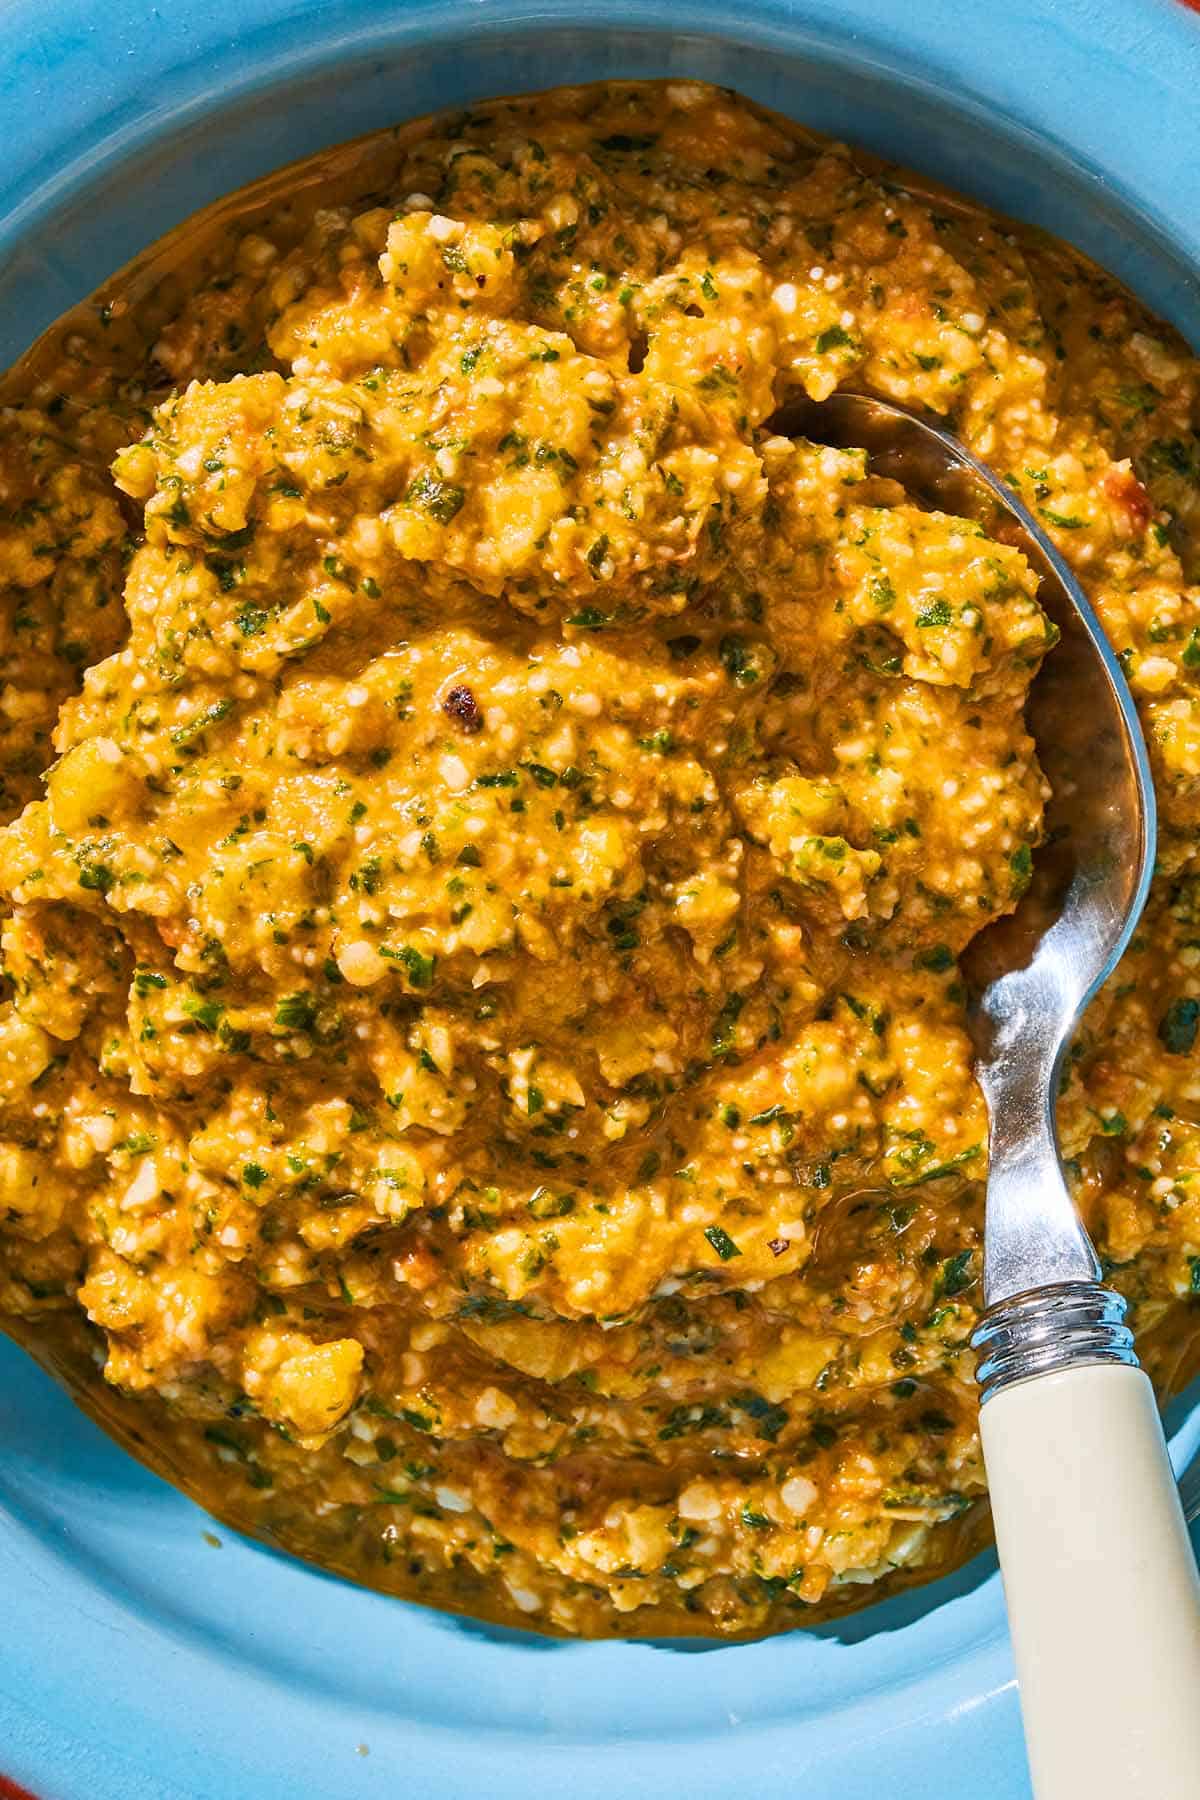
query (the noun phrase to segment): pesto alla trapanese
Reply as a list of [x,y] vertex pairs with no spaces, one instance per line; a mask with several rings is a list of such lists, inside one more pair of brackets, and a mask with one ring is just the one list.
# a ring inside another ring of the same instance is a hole
[[863,458],[781,435],[772,419],[790,393],[859,385],[939,413],[1035,510],[1087,587],[1142,705],[1164,817],[1161,868],[1142,932],[1079,1037],[1061,1104],[1078,1201],[1169,1382],[1200,1284],[1200,951],[1197,367],[1174,336],[1077,255],[698,84],[564,89],[377,136],[219,210],[54,332],[7,382],[0,424],[2,898],[0,1312],[141,1453],[229,1519],[380,1588],[553,1631],[746,1633],[800,1623],[897,1572],[941,1568],[983,1528],[970,1335],[978,1307],[986,1122],[971,1068],[959,955],[1028,885],[1046,798],[1022,704],[1054,637],[1023,558],[969,521],[921,511]]

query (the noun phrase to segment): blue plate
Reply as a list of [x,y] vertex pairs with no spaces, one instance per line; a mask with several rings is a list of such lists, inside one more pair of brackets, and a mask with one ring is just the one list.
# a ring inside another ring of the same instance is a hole
[[[949,1579],[836,1624],[751,1646],[557,1643],[459,1622],[349,1587],[234,1537],[114,1448],[18,1350],[2,1342],[0,1362],[0,1770],[52,1800],[370,1800],[398,1794],[515,1800],[536,1786],[568,1784],[574,1800],[804,1794],[808,1800],[921,1800],[965,1783],[972,1800],[1014,1800],[1028,1792],[998,1575],[989,1556]],[[1200,345],[1200,18],[1167,0],[928,0],[905,9],[877,0],[547,0],[207,0],[202,8],[72,0],[9,0],[0,13],[0,115],[7,129],[0,178],[0,365],[108,273],[188,212],[273,166],[345,137],[453,102],[603,76],[689,74],[735,86],[779,110],[876,148],[1073,239],[1119,273]],[[1181,1468],[1200,1444],[1200,1407],[1176,1407],[1173,1454]]]

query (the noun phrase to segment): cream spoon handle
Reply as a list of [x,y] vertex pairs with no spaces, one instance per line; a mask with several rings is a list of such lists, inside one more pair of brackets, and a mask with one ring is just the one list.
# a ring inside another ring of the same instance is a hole
[[981,1412],[981,1433],[1020,1691],[1035,1800],[1196,1800],[1200,1793],[1200,1583],[1150,1381],[1139,1367],[1094,1362],[1019,1381],[991,1395]]

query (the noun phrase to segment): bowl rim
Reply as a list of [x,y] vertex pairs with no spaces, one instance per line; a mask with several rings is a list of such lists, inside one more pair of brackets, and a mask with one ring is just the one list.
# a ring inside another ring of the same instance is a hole
[[[11,0],[0,16],[0,105],[22,129],[10,133],[0,188],[0,260],[49,222],[65,199],[103,190],[123,168],[232,103],[270,103],[274,92],[337,58],[362,62],[412,46],[452,45],[468,35],[477,44],[523,32],[644,36],[804,54],[811,62],[904,86],[915,107],[954,88],[966,128],[996,128],[1074,187],[1082,202],[1079,232],[1071,232],[1049,191],[1039,194],[1029,215],[1097,257],[1200,349],[1200,157],[1173,154],[1168,146],[1194,138],[1196,77],[1200,72],[1200,0],[1109,0],[1098,10],[1087,0],[1009,0],[1001,19],[989,0],[925,0],[900,22],[880,0],[744,0],[732,31],[727,0],[422,0],[340,0],[333,32],[320,0],[211,0],[199,22],[139,0],[117,0],[115,34],[138,45],[98,80],[85,68],[65,135],[26,79],[33,56],[53,63],[56,41],[78,56],[80,35],[93,28],[94,0]],[[1125,112],[1142,130],[1107,131],[1104,122]],[[207,198],[215,198],[251,176],[216,180]],[[988,200],[987,169],[977,169],[973,190]],[[170,99],[147,92],[155,82],[170,86]],[[61,306],[30,330],[27,342],[62,310]],[[156,39],[147,46],[144,28],[152,14]],[[1133,60],[1140,92],[1128,85]]]

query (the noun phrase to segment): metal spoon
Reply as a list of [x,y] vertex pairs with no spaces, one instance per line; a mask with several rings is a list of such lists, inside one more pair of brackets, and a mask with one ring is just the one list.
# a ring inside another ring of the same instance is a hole
[[888,401],[838,392],[825,402],[789,404],[776,425],[818,443],[868,449],[871,472],[899,479],[916,501],[974,518],[1023,552],[1040,577],[1039,600],[1062,635],[1032,687],[1026,719],[1053,792],[1033,883],[1012,918],[982,933],[963,964],[973,995],[969,1018],[990,1125],[984,1271],[985,1314],[974,1335],[981,1392],[981,1431],[1035,1792],[1045,1800],[1179,1800],[1200,1794],[1200,1588],[1151,1386],[1137,1362],[1123,1298],[1100,1282],[1100,1264],[1065,1185],[1054,1110],[1064,1058],[1081,1012],[1121,958],[1144,904],[1155,859],[1155,801],[1146,747],[1125,677],[1080,587],[1046,535],[1006,486],[946,431]]

